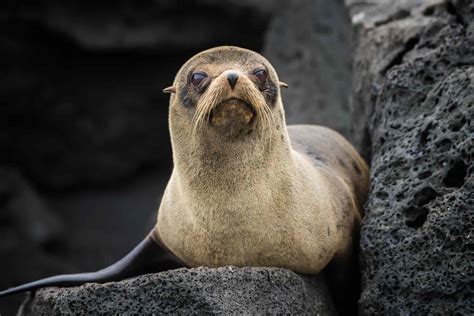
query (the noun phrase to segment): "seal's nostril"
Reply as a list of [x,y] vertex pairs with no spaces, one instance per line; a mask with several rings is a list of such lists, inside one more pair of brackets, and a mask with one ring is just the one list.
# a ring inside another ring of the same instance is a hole
[[234,88],[236,84],[238,79],[238,75],[235,73],[229,73],[227,76],[228,81],[232,89],[234,89]]

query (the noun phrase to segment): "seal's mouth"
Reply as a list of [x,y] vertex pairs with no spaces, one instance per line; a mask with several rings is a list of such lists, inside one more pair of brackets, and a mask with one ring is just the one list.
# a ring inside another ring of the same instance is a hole
[[249,103],[241,99],[235,98],[231,98],[221,102],[211,110],[209,117],[209,122],[212,126],[219,127],[223,127],[236,128],[245,126],[251,124],[256,114],[254,107]]

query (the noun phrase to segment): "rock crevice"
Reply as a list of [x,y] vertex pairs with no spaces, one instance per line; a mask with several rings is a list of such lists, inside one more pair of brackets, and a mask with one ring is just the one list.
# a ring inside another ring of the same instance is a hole
[[[472,226],[474,219],[473,135],[472,120],[474,116],[474,42],[472,18],[474,3],[466,1],[373,1],[368,7],[365,1],[348,1],[355,33],[354,80],[353,101],[354,129],[359,148],[371,161],[371,187],[361,234],[362,293],[360,300],[360,310],[363,315],[382,314],[472,314],[472,290],[468,281],[473,279]],[[397,17],[387,20],[387,15]]]

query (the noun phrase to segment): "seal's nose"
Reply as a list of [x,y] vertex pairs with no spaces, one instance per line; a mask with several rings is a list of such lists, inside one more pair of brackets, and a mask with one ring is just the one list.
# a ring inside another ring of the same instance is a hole
[[234,88],[236,84],[238,79],[238,75],[235,73],[232,72],[227,75],[227,79],[232,89],[234,89]]

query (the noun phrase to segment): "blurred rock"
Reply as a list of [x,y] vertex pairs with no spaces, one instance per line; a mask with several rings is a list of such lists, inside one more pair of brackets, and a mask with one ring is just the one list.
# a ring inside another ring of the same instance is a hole
[[[63,227],[62,223],[55,214],[51,212],[44,202],[33,189],[29,183],[14,169],[2,166],[0,170],[0,251],[2,260],[0,262],[0,290],[56,273],[73,272],[63,261],[50,254],[61,242]],[[0,303],[0,314],[11,315],[17,310],[22,297],[1,298]]]
[[0,208],[1,212],[0,216],[2,227],[9,228],[15,227],[23,239],[37,247],[45,247],[61,238],[63,231],[63,226],[59,218],[50,211],[44,202],[32,188],[30,184],[14,169],[6,167],[0,167]]
[[[48,238],[41,244],[34,242],[23,232],[31,220],[23,224],[17,223],[11,212],[12,208],[0,208],[0,271],[0,290],[53,275],[97,270],[106,267],[121,258],[137,245],[152,228],[156,222],[156,209],[169,176],[165,174],[147,172],[113,188],[96,188],[59,193],[43,192],[39,198],[41,204],[50,215],[59,216],[61,222],[60,231],[65,232],[53,238]],[[16,295],[0,299],[0,315],[14,315],[24,299],[24,295]],[[11,205],[15,205],[18,198],[25,194],[14,194]],[[0,184],[6,177],[4,172],[0,172]],[[28,206],[35,210],[36,206],[32,203]],[[6,191],[0,188],[0,192]]]
[[123,281],[103,284],[89,284],[72,288],[48,288],[38,291],[33,298],[28,298],[20,309],[19,315],[27,315],[46,314],[50,315],[71,314],[95,314],[99,313],[118,314],[164,314],[244,314],[277,313],[335,315],[334,309],[324,281],[321,277],[300,276],[288,270],[272,268],[245,268],[226,267],[214,269],[205,268],[189,269],[181,269],[155,274],[146,275]]
[[474,36],[472,20],[464,18],[474,11],[465,7],[466,2],[424,1],[349,1],[356,38],[353,96],[355,130],[366,156],[371,154],[371,187],[361,234],[361,259],[363,292],[360,301],[360,310],[362,315],[387,314],[451,314],[468,315],[474,313],[472,302],[473,257],[474,183],[474,155],[472,119],[474,115]]
[[352,52],[350,42],[350,21],[342,0],[332,1],[314,0],[300,0],[296,1],[288,1],[280,3],[281,8],[273,19],[266,34],[264,53],[276,69],[279,74],[280,79],[288,84],[290,88],[281,90],[288,124],[318,124],[330,127],[340,132],[350,139],[349,128],[350,124],[349,97],[351,89],[351,58]]
[[0,76],[0,96],[4,104],[0,107],[0,163],[7,163],[14,166],[39,186],[56,189],[93,184],[112,184],[150,166],[167,170],[172,165],[167,120],[169,96],[161,94],[162,89],[170,84],[180,66],[196,52],[215,45],[228,44],[241,45],[260,51],[264,30],[273,10],[270,1],[259,2],[245,1],[214,1],[196,2],[151,1],[139,2],[122,0],[101,2],[93,1],[43,1],[23,3],[8,0],[0,5],[0,48],[4,62]]
[[[255,45],[265,27],[270,16],[276,8],[276,2],[271,0],[262,1],[212,0],[196,1],[198,0],[175,1],[165,0],[136,2],[131,0],[109,1],[42,1],[24,4],[20,8],[21,16],[37,22],[55,32],[61,33],[86,50],[147,49],[153,49],[162,51],[191,50],[200,48],[237,42]],[[4,16],[9,13],[16,17],[18,13],[18,4],[6,5]]]
[[[0,267],[1,271],[0,288],[2,290],[28,282],[33,281],[53,275],[71,273],[77,272],[77,268],[68,262],[54,254],[49,253],[37,248],[32,244],[31,245],[23,241],[15,243],[15,247],[4,248],[4,242],[0,243],[1,260]],[[24,295],[15,295],[0,299],[0,315],[15,315],[19,307],[24,299]],[[14,240],[10,234],[8,242],[11,245]],[[6,233],[2,231],[2,237]]]

